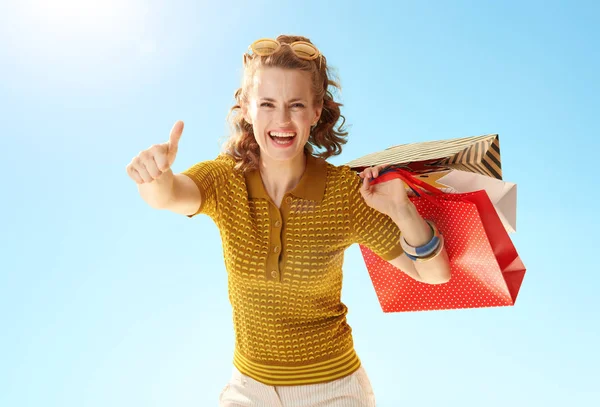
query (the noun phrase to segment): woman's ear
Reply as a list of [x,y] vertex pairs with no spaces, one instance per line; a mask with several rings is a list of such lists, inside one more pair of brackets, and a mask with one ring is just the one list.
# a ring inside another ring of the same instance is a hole
[[322,105],[321,107],[317,107],[315,113],[315,117],[312,123],[313,123],[317,124],[320,119],[322,112]]
[[248,109],[246,104],[242,104],[241,109],[243,117],[247,123],[252,124],[252,121],[249,114]]

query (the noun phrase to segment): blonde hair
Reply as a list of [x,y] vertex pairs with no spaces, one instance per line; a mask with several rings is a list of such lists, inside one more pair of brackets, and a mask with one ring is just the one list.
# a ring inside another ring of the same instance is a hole
[[[306,153],[325,158],[340,154],[348,133],[342,128],[345,122],[345,118],[340,112],[341,103],[335,101],[329,87],[341,90],[339,83],[331,79],[331,71],[328,67],[324,56],[309,61],[298,58],[289,46],[283,46],[276,53],[267,56],[251,55],[245,55],[244,73],[241,88],[237,89],[234,95],[236,103],[230,110],[228,117],[231,129],[231,133],[224,145],[224,151],[233,157],[237,162],[236,168],[244,171],[258,168],[260,149],[255,139],[252,125],[246,121],[241,113],[241,106],[248,104],[253,75],[260,67],[276,67],[286,69],[296,69],[310,73],[315,106],[322,106],[321,116],[316,126],[312,128],[305,149]],[[309,39],[301,36],[293,36],[281,35],[276,38],[281,43],[290,44],[295,41],[305,41],[311,43]],[[341,117],[342,121],[336,131],[334,127]],[[316,153],[315,149],[325,150]]]

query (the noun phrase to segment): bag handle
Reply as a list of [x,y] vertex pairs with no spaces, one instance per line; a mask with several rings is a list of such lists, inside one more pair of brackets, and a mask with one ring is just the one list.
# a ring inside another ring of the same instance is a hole
[[[410,171],[395,166],[391,166],[380,171],[378,177],[371,181],[371,185],[373,185],[395,179],[400,179],[407,184],[416,195],[417,196],[426,199],[437,206],[441,206],[440,202],[432,196],[442,196],[446,194],[444,192],[415,177]],[[423,194],[418,190],[421,189],[427,192],[431,193],[431,195],[424,193]]]

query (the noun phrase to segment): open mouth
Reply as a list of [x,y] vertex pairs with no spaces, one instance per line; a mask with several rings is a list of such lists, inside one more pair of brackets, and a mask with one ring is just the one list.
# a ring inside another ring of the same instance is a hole
[[291,145],[296,137],[296,133],[287,133],[273,132],[269,132],[269,136],[276,144],[284,146],[287,145]]

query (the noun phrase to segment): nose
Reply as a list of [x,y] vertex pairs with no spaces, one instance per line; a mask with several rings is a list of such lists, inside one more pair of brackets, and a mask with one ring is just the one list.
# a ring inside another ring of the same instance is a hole
[[278,110],[276,118],[276,119],[279,125],[283,125],[288,124],[291,122],[289,109],[285,108],[287,107],[283,107],[279,109]]

